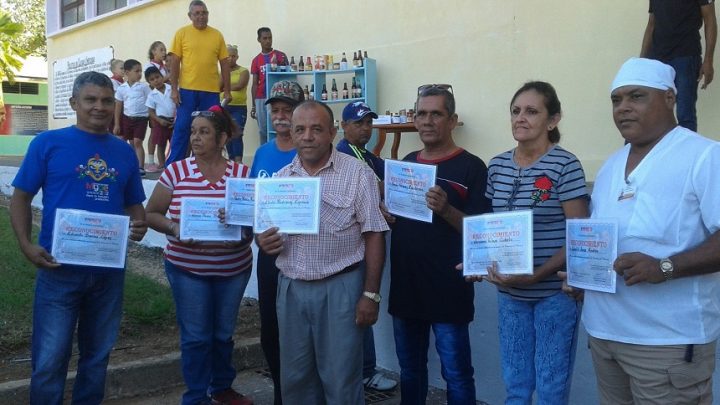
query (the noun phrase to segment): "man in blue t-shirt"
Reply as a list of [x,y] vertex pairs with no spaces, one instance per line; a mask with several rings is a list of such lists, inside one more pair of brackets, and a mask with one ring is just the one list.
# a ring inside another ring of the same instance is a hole
[[[364,149],[372,134],[372,119],[378,117],[366,103],[359,101],[347,104],[343,111],[341,123],[345,137],[336,144],[336,150],[354,157],[366,163],[375,173],[378,182],[382,182],[384,178],[384,160]],[[372,325],[365,330],[363,338],[363,383],[365,387],[381,391],[392,390],[397,386],[397,382],[376,371],[376,355],[374,343],[374,335]],[[382,186],[380,190],[382,196]]]
[[[76,126],[43,132],[34,139],[12,184],[15,188],[11,199],[10,212],[11,222],[22,252],[37,269],[33,314],[32,355],[32,371],[30,398],[31,404],[62,404],[65,382],[76,326],[79,352],[77,374],[72,396],[74,403],[101,403],[104,395],[106,370],[110,352],[115,342],[121,321],[124,272],[122,268],[60,264],[51,254],[56,209],[72,209],[107,214],[130,216],[129,238],[138,242],[144,237],[147,227],[142,203],[145,198],[137,159],[131,147],[107,131],[115,106],[113,86],[108,76],[95,72],[86,72],[75,78],[70,104],[77,117]],[[42,189],[43,215],[39,243],[35,245],[31,239],[32,199]],[[96,248],[88,243],[87,250]]]
[[[296,154],[296,150],[291,137],[291,120],[294,108],[299,103],[305,99],[302,89],[296,81],[279,81],[272,86],[269,97],[265,103],[270,106],[270,115],[272,126],[276,133],[276,137],[258,148],[255,154],[249,178],[261,178],[274,177],[277,172],[292,161]],[[276,309],[276,300],[278,276],[279,270],[275,265],[276,255],[268,255],[259,249],[257,263],[258,297],[261,321],[261,345],[269,367],[274,385],[274,405],[282,404],[280,389],[280,367],[278,323]]]

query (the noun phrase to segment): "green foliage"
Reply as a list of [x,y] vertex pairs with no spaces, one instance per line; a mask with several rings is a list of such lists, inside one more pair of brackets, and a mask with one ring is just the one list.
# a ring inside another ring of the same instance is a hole
[[46,13],[44,0],[0,0],[1,9],[8,11],[14,21],[23,25],[25,29],[23,33],[11,41],[15,46],[28,52],[33,55],[46,57],[47,53],[45,31],[46,33]]
[[12,21],[10,15],[3,10],[0,10],[0,80],[8,79],[11,83],[14,79],[14,72],[22,68],[23,60],[29,53],[13,43],[12,41],[19,37],[23,32],[23,25]]
[[173,298],[169,288],[155,281],[143,276],[131,273],[127,273],[125,283],[124,306],[124,311],[125,321],[131,324],[164,325],[170,325],[174,322],[175,316]]

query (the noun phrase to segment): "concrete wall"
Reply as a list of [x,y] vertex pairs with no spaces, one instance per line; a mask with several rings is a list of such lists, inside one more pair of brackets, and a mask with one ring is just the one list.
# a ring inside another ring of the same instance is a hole
[[[259,51],[255,30],[260,26],[269,26],[273,29],[275,47],[293,56],[349,52],[362,48],[378,61],[378,104],[381,111],[413,107],[417,85],[428,83],[451,83],[455,91],[460,118],[466,125],[455,132],[458,143],[485,160],[513,146],[509,123],[508,105],[510,97],[521,84],[530,79],[547,80],[556,87],[563,104],[564,118],[560,125],[563,136],[562,145],[579,156],[592,180],[602,161],[622,142],[612,122],[608,89],[614,74],[625,59],[638,54],[647,16],[647,3],[618,0],[571,3],[560,0],[535,1],[527,0],[440,1],[436,0],[392,2],[373,0],[352,3],[327,0],[307,2],[280,0],[248,0],[241,2],[226,0],[209,0],[210,23],[224,33],[227,42],[237,44],[241,63],[246,66]],[[48,62],[88,50],[110,45],[114,47],[116,58],[145,60],[149,43],[162,39],[168,46],[176,29],[187,23],[187,0],[156,0],[148,4],[51,36],[48,40]],[[720,93],[715,82],[708,91],[701,91],[698,102],[700,132],[717,139],[720,115],[711,113],[720,102]],[[257,146],[257,125],[249,118],[246,130],[246,156],[251,157]],[[421,146],[413,133],[403,137],[400,156]],[[50,127],[67,125],[67,120],[51,121]],[[389,156],[389,141],[383,154]]]

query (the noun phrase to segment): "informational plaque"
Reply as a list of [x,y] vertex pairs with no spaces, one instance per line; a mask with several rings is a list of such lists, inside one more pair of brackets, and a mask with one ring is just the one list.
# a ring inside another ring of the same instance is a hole
[[319,230],[319,219],[321,183],[318,177],[295,177],[279,178],[269,178],[257,179],[255,186],[255,202],[254,233],[260,233],[272,227],[278,227],[280,232],[290,234],[317,234]]
[[435,183],[437,166],[417,163],[393,160],[385,160],[385,179],[384,183],[385,193],[385,205],[390,213],[396,215],[425,222],[432,222],[433,211],[427,206],[426,193]]
[[463,218],[463,275],[467,276],[482,275],[487,275],[487,269],[496,261],[498,270],[501,274],[510,275],[533,274],[533,219],[531,210],[519,210],[468,217]]
[[617,257],[618,225],[617,220],[585,219],[568,219],[566,229],[566,253],[567,283],[571,286],[591,290],[610,293],[616,293],[616,273],[613,268],[613,264]]
[[226,225],[220,222],[218,217],[219,209],[225,207],[225,200],[220,198],[183,197],[181,201],[180,220],[180,239],[185,240],[206,241],[237,241],[242,239],[241,226],[235,225]]
[[228,224],[249,226],[253,226],[254,222],[255,179],[241,178],[228,178],[226,182],[225,215],[225,222]]
[[55,214],[51,254],[58,263],[100,267],[124,269],[126,256],[130,220],[128,216],[98,213],[81,210],[57,208]]

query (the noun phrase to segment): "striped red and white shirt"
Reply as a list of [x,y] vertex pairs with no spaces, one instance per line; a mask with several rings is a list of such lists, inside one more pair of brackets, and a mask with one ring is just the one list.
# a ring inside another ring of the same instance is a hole
[[[196,242],[192,245],[185,244],[173,236],[167,235],[168,243],[165,250],[165,258],[178,267],[194,274],[205,276],[231,276],[252,268],[252,254],[250,243],[244,244],[238,247],[229,247],[221,242]],[[210,183],[199,170],[194,157],[190,157],[183,160],[177,161],[169,165],[159,178],[159,183],[168,188],[172,193],[172,198],[168,211],[169,218],[179,225],[180,215],[181,199],[185,197],[225,198],[226,179],[230,177],[247,177],[249,170],[247,166],[227,160],[226,171],[222,178],[214,183]]]

